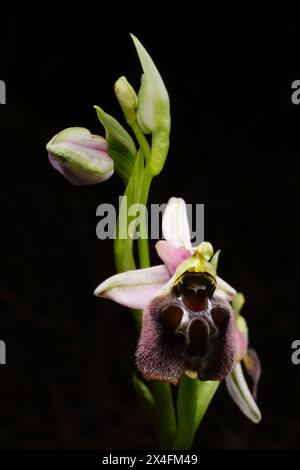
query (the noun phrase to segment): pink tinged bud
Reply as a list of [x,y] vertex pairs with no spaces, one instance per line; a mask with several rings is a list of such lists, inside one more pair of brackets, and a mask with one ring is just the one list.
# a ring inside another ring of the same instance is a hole
[[235,342],[233,332],[234,317],[230,304],[221,300],[216,300],[212,298],[213,293],[212,282],[206,274],[200,273],[186,273],[178,284],[172,288],[169,293],[155,297],[145,310],[143,326],[136,354],[137,365],[145,377],[177,384],[183,374],[187,371],[194,371],[201,380],[221,380],[230,373],[233,366],[235,353]]
[[71,183],[77,185],[87,185],[99,183],[105,181],[113,174],[114,168],[113,161],[108,153],[108,146],[106,140],[102,137],[91,134],[88,129],[78,127],[74,127],[65,130],[54,136],[46,146],[50,163],[58,171]]

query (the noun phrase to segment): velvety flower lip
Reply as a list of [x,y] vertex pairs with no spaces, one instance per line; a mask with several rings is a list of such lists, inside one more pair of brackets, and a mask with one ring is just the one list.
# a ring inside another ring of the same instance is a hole
[[66,129],[53,137],[47,145],[48,156],[50,164],[71,183],[75,185],[87,185],[99,183],[105,181],[113,174],[114,168],[113,161],[108,153],[108,146],[106,141],[102,136],[93,135],[88,129],[77,127]]
[[202,380],[221,380],[231,371],[234,359],[233,316],[232,310],[227,302],[209,300],[209,305],[196,306],[197,311],[192,310],[192,305],[187,306],[182,298],[178,299],[171,291],[169,294],[155,297],[151,303],[147,306],[144,312],[144,322],[136,353],[137,365],[145,377],[177,384],[183,374],[187,371],[191,371]]

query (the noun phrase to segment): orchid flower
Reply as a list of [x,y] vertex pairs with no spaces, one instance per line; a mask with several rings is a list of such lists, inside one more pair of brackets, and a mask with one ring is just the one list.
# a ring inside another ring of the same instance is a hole
[[215,274],[214,266],[218,253],[213,256],[212,246],[205,241],[196,248],[192,248],[185,202],[180,198],[170,198],[163,217],[162,227],[165,240],[158,241],[155,247],[164,264],[144,269],[138,269],[114,275],[99,285],[95,291],[95,295],[113,300],[127,307],[144,310],[143,325],[136,353],[137,366],[146,378],[164,381],[177,384],[184,373],[193,378],[197,377],[202,380],[221,380],[226,377],[226,383],[231,396],[245,414],[253,421],[258,422],[260,418],[260,413],[248,389],[241,370],[240,359],[251,361],[245,350],[246,339],[239,329],[240,318],[237,323],[230,303],[237,295],[236,290]]

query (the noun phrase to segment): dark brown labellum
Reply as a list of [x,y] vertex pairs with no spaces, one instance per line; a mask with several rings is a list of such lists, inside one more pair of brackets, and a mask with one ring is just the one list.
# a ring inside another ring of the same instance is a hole
[[191,273],[187,272],[179,280],[169,293],[155,298],[150,304],[145,311],[142,331],[137,352],[137,364],[139,368],[147,377],[174,383],[178,383],[182,374],[187,370],[196,371],[200,380],[221,380],[229,373],[233,365],[235,349],[235,343],[233,335],[233,314],[230,304],[224,301],[214,299],[215,281],[208,273]]

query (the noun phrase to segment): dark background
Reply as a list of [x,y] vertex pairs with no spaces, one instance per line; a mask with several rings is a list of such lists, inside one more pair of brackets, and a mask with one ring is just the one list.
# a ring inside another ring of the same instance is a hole
[[[132,318],[124,307],[93,297],[92,292],[99,282],[114,273],[112,241],[96,239],[96,208],[102,201],[117,204],[123,187],[116,175],[100,186],[75,187],[67,183],[48,163],[45,145],[55,133],[69,126],[83,126],[98,134],[104,134],[92,106],[98,104],[111,114],[122,119],[113,91],[113,82],[123,74],[138,88],[141,71],[128,31],[137,35],[151,54],[163,77],[170,95],[172,110],[172,130],[170,151],[163,173],[153,182],[150,201],[159,203],[166,202],[170,196],[182,196],[188,203],[205,203],[205,238],[222,251],[218,273],[245,295],[247,300],[244,311],[250,330],[251,345],[259,352],[263,369],[258,399],[263,415],[262,424],[254,425],[239,412],[222,384],[203,422],[195,441],[195,448],[256,449],[300,448],[300,367],[291,364],[291,342],[300,337],[298,281],[300,108],[291,103],[291,82],[300,78],[299,45],[300,31],[299,12],[294,9],[206,10],[186,4],[163,14],[159,5],[108,6],[101,3],[97,7],[74,7],[66,13],[46,5],[31,12],[6,13],[1,20],[0,45],[0,78],[7,84],[7,104],[0,107],[1,209],[1,284],[0,337],[7,345],[7,365],[0,367],[0,448],[68,448],[72,449],[147,448],[155,446],[154,437],[134,393],[131,380],[136,337]],[[153,262],[159,263],[153,250]]]

